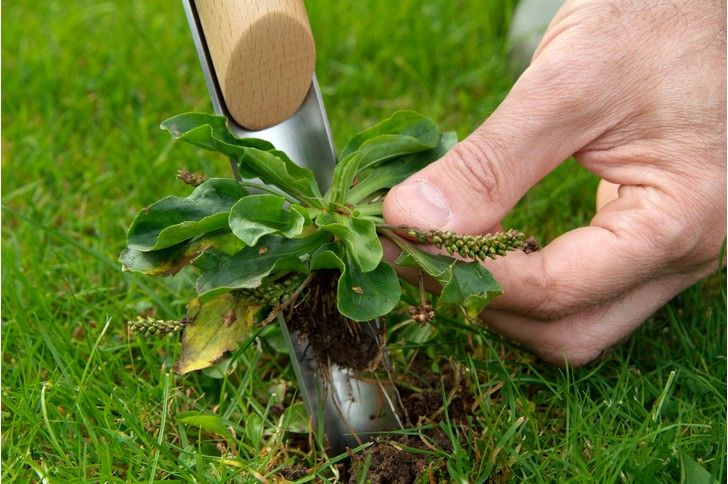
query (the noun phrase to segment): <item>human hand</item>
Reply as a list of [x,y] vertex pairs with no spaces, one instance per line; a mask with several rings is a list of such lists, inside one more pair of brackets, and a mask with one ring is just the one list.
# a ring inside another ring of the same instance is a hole
[[550,363],[580,365],[594,359],[625,337],[676,294],[715,271],[726,229],[726,126],[725,3],[712,1],[630,1],[620,3],[590,0],[567,2],[552,21],[532,61],[504,101],[480,127],[442,158],[390,191],[383,206],[386,223],[469,233],[492,232],[524,193],[569,156],[602,178],[597,195],[597,212],[589,226],[571,230],[534,254],[513,253],[485,264],[505,290],[481,316],[496,331],[527,346]]

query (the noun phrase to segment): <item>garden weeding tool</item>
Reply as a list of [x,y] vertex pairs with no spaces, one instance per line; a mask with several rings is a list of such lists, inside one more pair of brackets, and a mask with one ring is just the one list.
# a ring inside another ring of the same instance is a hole
[[[232,132],[239,137],[254,137],[267,140],[286,153],[295,162],[312,170],[323,190],[330,181],[335,162],[335,154],[330,131],[314,71],[315,47],[303,0],[182,0],[215,112],[226,117]],[[279,316],[279,321],[307,410],[317,426],[322,424],[332,450],[338,453],[368,439],[372,432],[392,428],[398,421],[389,393],[379,381],[365,381],[348,369],[319,364],[305,337],[289,330],[285,320]],[[376,323],[366,323],[364,329],[374,336],[378,334]],[[237,165],[231,162],[235,175],[239,177]]]

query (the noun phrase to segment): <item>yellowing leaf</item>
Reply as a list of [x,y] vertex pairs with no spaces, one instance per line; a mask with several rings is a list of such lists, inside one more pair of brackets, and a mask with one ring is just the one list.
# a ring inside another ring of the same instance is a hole
[[251,334],[255,320],[255,316],[262,306],[253,304],[233,293],[225,293],[202,304],[196,299],[191,302],[188,309],[190,322],[186,325],[182,341],[182,353],[175,366],[175,372],[183,374],[211,366],[226,352],[235,349],[239,343]]

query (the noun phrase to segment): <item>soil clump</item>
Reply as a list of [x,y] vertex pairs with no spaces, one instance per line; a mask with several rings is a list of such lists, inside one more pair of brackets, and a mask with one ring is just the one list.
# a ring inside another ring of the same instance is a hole
[[339,367],[362,371],[376,369],[383,353],[384,338],[382,332],[368,330],[374,326],[348,320],[337,311],[336,300],[338,273],[334,271],[320,271],[314,276],[305,292],[287,313],[286,318],[290,329],[299,333],[307,339],[309,346],[307,350],[314,354],[320,365],[337,364]]
[[[440,474],[442,466],[435,461],[439,458],[431,455],[436,449],[452,453],[452,446],[448,438],[440,428],[436,426],[423,431],[417,436],[407,435],[392,439],[377,438],[371,447],[360,453],[352,456],[345,476],[349,483],[358,483],[366,468],[367,483],[412,483],[427,472],[430,481],[444,479]],[[447,413],[450,423],[456,425],[465,423],[475,401],[474,396],[458,377],[456,368],[443,366],[441,375],[425,371],[416,377],[421,382],[427,382],[430,389],[418,391],[401,387],[399,389],[404,409],[399,413],[406,426],[414,427],[423,421],[435,424],[445,419],[444,405],[447,405]],[[425,451],[430,453],[415,453],[406,449],[415,449]],[[368,468],[366,462],[370,454]]]

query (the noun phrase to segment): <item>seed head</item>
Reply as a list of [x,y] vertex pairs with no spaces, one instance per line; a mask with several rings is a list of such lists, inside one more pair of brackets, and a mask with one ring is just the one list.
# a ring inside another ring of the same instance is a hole
[[432,305],[429,301],[425,301],[425,302],[417,306],[411,306],[409,309],[409,313],[412,319],[417,322],[421,325],[434,319],[435,315]]
[[130,321],[127,323],[132,333],[142,335],[147,337],[152,336],[174,333],[182,329],[186,323],[185,319],[179,320],[159,320],[152,317],[146,317],[138,316],[136,320]]
[[243,289],[235,292],[241,297],[253,303],[265,305],[274,305],[279,303],[291,295],[302,281],[304,277],[298,273],[280,281],[274,282],[267,285],[252,289]]
[[193,173],[186,169],[182,169],[177,171],[177,178],[184,183],[192,186],[196,187],[208,180],[207,176],[201,173]]
[[426,234],[418,233],[416,239],[422,243],[428,243],[447,250],[449,254],[457,253],[462,257],[482,260],[487,257],[494,258],[498,255],[504,255],[508,251],[525,248],[525,234],[512,229],[505,232],[500,232],[492,234],[476,235],[466,235],[456,234],[450,231],[443,231],[433,230]]

